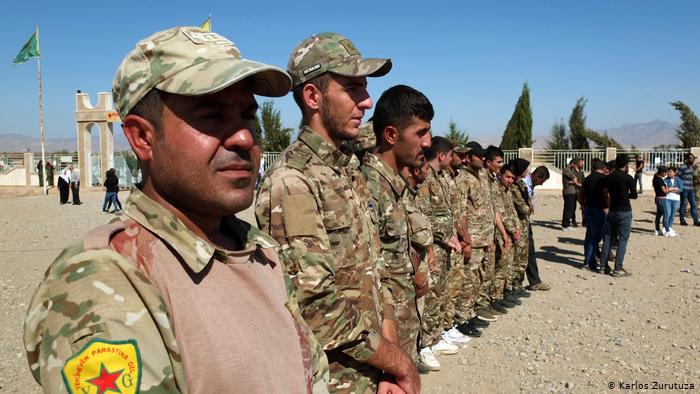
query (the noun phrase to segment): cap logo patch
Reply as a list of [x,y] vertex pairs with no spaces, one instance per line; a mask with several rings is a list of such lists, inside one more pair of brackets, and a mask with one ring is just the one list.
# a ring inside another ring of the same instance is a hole
[[194,44],[201,45],[220,46],[218,47],[227,48],[235,45],[230,41],[224,37],[217,33],[209,32],[183,31],[181,32],[190,39]]
[[68,393],[81,393],[102,394],[108,391],[120,393],[135,393],[139,392],[141,372],[141,358],[136,340],[113,341],[96,338],[88,342],[81,350],[66,361],[62,371],[62,376]]
[[304,76],[321,68],[321,64],[316,64],[303,70],[302,73]]
[[359,52],[352,42],[347,39],[343,39],[339,41],[341,45],[345,48],[350,56],[359,56]]

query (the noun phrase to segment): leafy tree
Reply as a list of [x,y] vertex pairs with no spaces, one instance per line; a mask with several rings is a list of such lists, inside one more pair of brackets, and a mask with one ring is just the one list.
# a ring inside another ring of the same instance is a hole
[[589,149],[590,147],[587,138],[586,116],[584,112],[584,108],[587,101],[584,97],[578,99],[569,119],[569,125],[571,149]]
[[618,149],[624,149],[622,145],[620,144],[613,138],[608,136],[607,131],[601,133],[588,129],[585,134],[586,138],[589,139],[595,143],[597,148],[601,148],[614,147]]
[[549,138],[545,139],[546,147],[547,150],[566,150],[570,149],[569,142],[567,135],[566,124],[561,120],[551,126]]
[[675,131],[680,143],[680,147],[685,148],[700,146],[700,121],[694,113],[686,104],[681,101],[670,102],[673,107],[681,113],[681,126]]
[[258,131],[260,138],[260,143],[262,151],[278,152],[284,150],[291,142],[292,128],[283,128],[280,111],[281,110],[275,109],[273,100],[265,100],[260,107],[259,126]]
[[465,130],[460,130],[457,126],[456,122],[451,119],[448,125],[448,131],[444,137],[449,140],[452,144],[456,146],[461,145],[465,145],[468,141],[468,135]]
[[529,88],[526,82],[523,86],[522,92],[517,102],[512,116],[507,125],[502,137],[500,145],[500,149],[515,149],[532,146],[532,111],[530,101]]

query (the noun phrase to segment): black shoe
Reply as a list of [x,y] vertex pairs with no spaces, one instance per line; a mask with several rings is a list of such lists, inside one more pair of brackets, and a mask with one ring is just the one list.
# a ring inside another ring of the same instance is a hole
[[516,304],[509,301],[504,298],[496,302],[500,305],[504,307],[509,309],[514,307],[517,306]]
[[531,295],[530,291],[527,290],[523,288],[521,288],[514,292],[516,295],[517,296],[521,298],[529,298]]
[[498,315],[499,314],[507,314],[507,309],[503,306],[501,305],[497,302],[493,302],[492,304],[491,302],[490,308],[491,312]]
[[697,222],[693,224],[693,226],[700,227],[700,222]]
[[505,295],[504,299],[516,305],[522,305],[522,303],[516,295],[512,292],[509,292]]
[[685,221],[681,221],[680,224],[682,226],[686,226],[689,224]]
[[472,325],[471,326],[468,322],[457,327],[458,331],[464,335],[471,337],[481,337],[482,335],[481,331],[476,327]]
[[480,328],[485,328],[487,327],[491,324],[487,321],[482,320],[476,317],[475,317],[462,324],[467,324],[473,327]]

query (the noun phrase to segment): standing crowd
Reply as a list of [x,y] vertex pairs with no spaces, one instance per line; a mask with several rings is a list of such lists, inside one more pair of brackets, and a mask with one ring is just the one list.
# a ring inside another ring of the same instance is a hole
[[[63,251],[49,267],[29,306],[24,329],[25,348],[32,375],[46,392],[106,392],[420,393],[420,372],[439,370],[436,353],[453,354],[535,291],[550,289],[539,277],[530,217],[535,210],[534,189],[550,178],[546,166],[528,170],[530,163],[519,158],[505,164],[503,151],[473,142],[457,146],[430,131],[434,108],[426,96],[409,85],[388,88],[374,104],[367,90],[368,77],[382,77],[392,70],[391,59],[364,58],[351,40],[336,33],[319,33],[304,40],[291,51],[287,70],[243,58],[239,49],[222,35],[191,27],[177,27],[145,37],[122,61],[113,81],[113,94],[126,137],[140,163],[142,181],[124,203],[124,215],[91,231]],[[258,105],[253,95],[279,97],[291,92],[301,112],[302,124],[298,137],[265,172],[256,195],[255,213],[259,229],[235,217],[253,203],[261,152],[253,130]],[[607,219],[614,228],[624,228],[623,202],[613,199]],[[114,177],[107,173],[105,202],[113,201]],[[375,106],[372,124],[362,125],[364,112]],[[618,255],[624,238],[619,230]],[[618,195],[609,180],[610,196]]]

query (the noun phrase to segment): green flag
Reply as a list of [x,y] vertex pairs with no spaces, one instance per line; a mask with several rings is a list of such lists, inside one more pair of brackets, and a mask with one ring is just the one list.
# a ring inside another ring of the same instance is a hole
[[32,58],[36,58],[40,57],[39,45],[38,38],[38,33],[39,32],[35,31],[16,56],[13,61],[14,64],[19,64],[23,63]]

